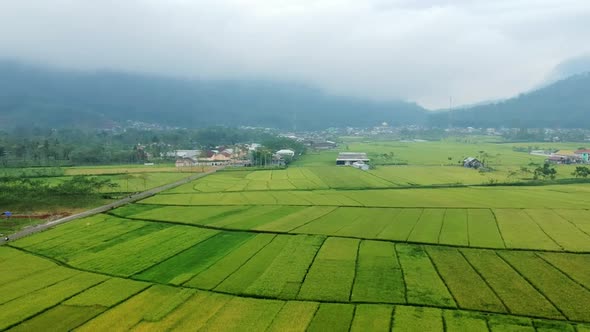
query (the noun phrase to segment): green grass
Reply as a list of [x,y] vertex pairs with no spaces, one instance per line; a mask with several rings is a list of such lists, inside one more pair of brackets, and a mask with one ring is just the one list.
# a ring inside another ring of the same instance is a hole
[[347,301],[349,300],[355,274],[355,267],[358,248],[360,241],[351,239],[333,238],[328,238],[324,243],[317,255],[305,278],[302,286],[298,295],[298,299],[313,300],[324,300]]
[[[90,270],[109,273],[121,276],[130,276],[154,265],[216,234],[217,231],[205,230],[192,227],[178,226],[170,226],[127,241],[110,246],[98,251],[79,256],[69,262],[71,265]],[[113,257],[117,257],[122,253],[133,259],[120,259],[114,260]]]
[[149,284],[125,279],[116,278],[112,278],[96,286],[91,288],[76,296],[65,301],[64,304],[71,306],[93,306],[110,307],[126,299],[150,286]]
[[539,256],[547,261],[558,269],[562,271],[575,281],[583,285],[590,290],[590,255],[553,253],[538,253]]
[[394,311],[393,329],[396,331],[410,331],[414,332],[427,331],[443,331],[442,311],[439,309],[420,307],[411,307],[397,306]]
[[537,316],[558,319],[564,318],[552,304],[517,272],[494,252],[489,250],[461,250],[466,258],[502,300],[510,313],[521,315]]
[[469,246],[468,217],[468,210],[464,209],[447,209],[445,212],[442,226],[440,231],[440,235],[438,239],[438,243],[443,244],[447,244],[465,246]]
[[428,246],[427,250],[445,283],[456,300],[459,307],[463,308],[504,313],[506,309],[501,301],[485,282],[464,258],[460,252],[456,249]]
[[286,236],[277,236],[265,247],[254,255],[237,270],[227,277],[215,290],[235,294],[245,294],[248,287],[264,274],[280,253],[287,245],[289,243],[290,237]]
[[284,302],[271,300],[261,301],[255,299],[235,297],[219,310],[207,323],[203,328],[205,330],[217,331],[226,330],[236,330],[256,331],[265,330],[272,322],[274,318],[283,307]]
[[187,281],[216,263],[223,257],[240,246],[245,242],[254,237],[255,234],[227,232],[219,233],[177,255],[174,256],[134,276],[134,278],[162,283],[167,283],[179,285]]
[[476,331],[488,331],[487,323],[484,316],[476,313],[460,311],[453,311],[447,310],[443,312],[443,316],[446,329],[446,331],[451,332]]
[[100,331],[123,330],[129,330],[135,325],[143,320],[149,321],[158,320],[170,313],[193,295],[196,290],[181,289],[165,286],[156,285],[151,287],[112,309],[88,322],[78,329],[80,331]]
[[308,328],[308,331],[344,331],[348,331],[350,327],[354,311],[354,306],[347,304],[341,304],[321,303],[316,313]]
[[216,287],[227,278],[227,276],[235,272],[253,256],[268,245],[275,237],[275,235],[269,234],[259,234],[247,242],[240,246],[239,250],[235,250],[230,253],[219,260],[218,263],[210,267],[197,275],[184,284],[190,287],[198,287],[202,289],[212,289]]
[[417,304],[424,304],[445,307],[456,307],[455,302],[430,260],[427,254],[422,247],[402,244],[397,244],[396,248],[403,272],[407,290],[407,299],[408,303]]
[[195,330],[203,327],[207,322],[211,318],[233,298],[230,296],[206,292],[201,292],[197,291],[184,302],[167,315],[158,321],[147,321],[143,320],[133,327],[133,331],[161,331],[174,329],[179,330],[187,330],[191,329]]
[[558,250],[562,249],[555,241],[546,234],[543,230],[524,210],[502,209],[496,209],[494,211],[498,224],[500,230],[507,248],[537,249]]
[[590,251],[590,236],[584,233],[576,226],[560,216],[560,215],[550,210],[529,209],[525,210],[529,217],[533,219],[545,233],[561,247],[567,250],[574,251]]
[[0,305],[0,329],[5,329],[58,304],[64,300],[106,279],[106,277],[88,273],[77,273],[73,277],[54,284],[28,293],[9,302]]
[[41,331],[67,331],[72,330],[105,311],[107,308],[99,306],[73,306],[60,304],[20,324],[16,327],[10,330],[14,332]]
[[527,253],[501,252],[500,255],[507,261],[534,286],[558,307],[569,320],[590,321],[590,313],[587,306],[590,301],[590,291],[570,279],[565,275],[532,253]]
[[439,238],[441,233],[441,230],[446,211],[442,209],[425,209],[418,220],[413,229],[409,235],[408,240],[413,242],[432,243],[438,243]]
[[468,237],[470,246],[489,248],[504,248],[505,246],[494,215],[489,209],[468,209]]
[[275,317],[271,325],[269,326],[268,331],[274,331],[279,332],[288,331],[290,332],[305,331],[310,323],[319,307],[318,303],[313,302],[293,301],[288,301],[283,307],[279,313]]
[[372,241],[362,241],[360,244],[354,285],[351,297],[351,301],[368,302],[405,303],[405,287],[401,270],[397,260],[395,248],[392,243]]
[[389,331],[392,319],[393,306],[381,305],[358,304],[356,308],[350,331]]
[[285,246],[278,254],[262,275],[246,288],[245,293],[250,294],[288,299],[295,298],[300,288],[306,273],[312,261],[323,242],[325,238],[317,236],[298,235],[289,237],[289,241]]

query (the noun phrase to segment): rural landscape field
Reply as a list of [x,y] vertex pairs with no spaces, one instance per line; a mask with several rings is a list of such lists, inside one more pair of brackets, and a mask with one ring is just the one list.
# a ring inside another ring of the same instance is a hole
[[[335,165],[337,150],[306,154],[287,168],[267,170],[226,169],[143,200],[14,241],[0,247],[0,330],[21,331],[61,330],[100,331],[232,330],[247,331],[522,331],[590,331],[590,187],[584,180],[574,181],[569,165],[557,166],[557,178],[546,183],[527,179],[532,175],[516,172],[526,166],[543,162],[543,158],[516,151],[516,145],[493,142],[371,142],[349,141],[339,149],[349,151],[367,151],[378,163],[368,171]],[[457,165],[457,160],[486,151],[492,171],[484,173]],[[378,157],[393,152],[394,161],[389,164]],[[180,175],[174,174],[160,180],[171,182]],[[573,142],[557,148],[577,148]]]

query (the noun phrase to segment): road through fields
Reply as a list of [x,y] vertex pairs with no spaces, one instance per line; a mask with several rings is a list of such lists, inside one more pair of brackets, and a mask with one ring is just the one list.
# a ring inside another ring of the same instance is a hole
[[192,181],[211,174],[224,167],[218,167],[203,173],[199,173],[169,184],[154,188],[135,194],[129,196],[111,203],[86,211],[73,215],[48,222],[44,224],[26,228],[8,236],[9,240],[8,241],[3,236],[0,240],[0,245],[2,245],[9,241],[14,240],[43,231],[50,228],[67,222],[105,212],[123,205],[141,200],[154,195],[160,192],[188,183]]

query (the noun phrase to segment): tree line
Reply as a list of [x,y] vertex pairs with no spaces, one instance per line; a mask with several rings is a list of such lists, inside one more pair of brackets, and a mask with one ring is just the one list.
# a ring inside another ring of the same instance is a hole
[[71,129],[17,128],[10,131],[0,131],[0,165],[5,167],[60,166],[103,164],[120,164],[141,163],[151,160],[165,160],[170,152],[181,149],[202,149],[213,148],[219,145],[231,145],[242,142],[247,143],[256,142],[265,144],[270,148],[294,148],[301,152],[302,148],[297,142],[277,137],[273,132],[257,129],[243,129],[220,127],[198,129],[178,129],[156,130],[134,129],[105,130]]

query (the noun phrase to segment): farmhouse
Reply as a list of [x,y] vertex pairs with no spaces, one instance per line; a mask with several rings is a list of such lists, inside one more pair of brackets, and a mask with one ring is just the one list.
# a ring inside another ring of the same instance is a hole
[[197,164],[197,160],[194,159],[189,157],[181,157],[176,160],[175,166],[178,167],[189,167],[194,166]]
[[477,169],[483,166],[483,163],[477,159],[473,157],[469,157],[465,159],[464,159],[463,163],[464,167]]
[[585,162],[589,162],[590,160],[590,149],[582,149],[575,151],[575,155],[582,159]]
[[369,163],[370,159],[368,158],[366,153],[360,152],[340,152],[336,160],[336,165],[344,165],[349,166],[355,163],[356,162],[361,162],[365,164]]
[[573,164],[582,163],[583,161],[582,157],[578,155],[573,151],[565,150],[560,150],[556,152],[551,154],[546,160],[547,163],[558,164]]
[[175,151],[167,153],[168,158],[169,157],[174,157],[183,158],[187,157],[190,158],[194,158],[198,157],[201,153],[201,151],[199,150],[175,150]]
[[284,158],[290,158],[294,157],[295,153],[293,150],[287,149],[282,149],[278,151],[277,150],[276,154]]

